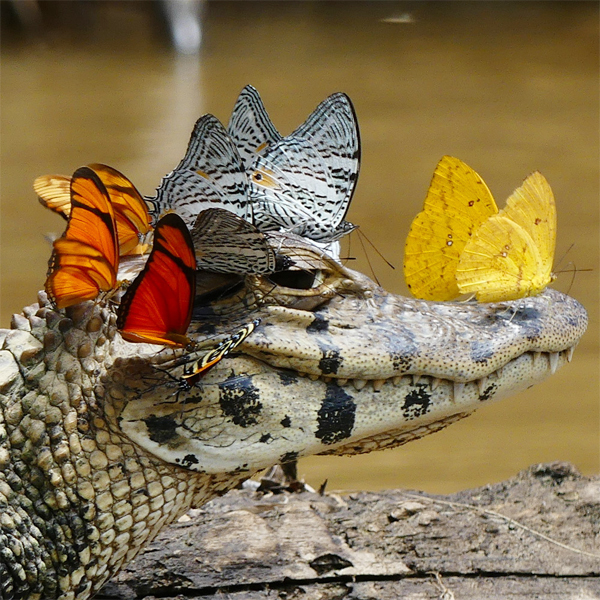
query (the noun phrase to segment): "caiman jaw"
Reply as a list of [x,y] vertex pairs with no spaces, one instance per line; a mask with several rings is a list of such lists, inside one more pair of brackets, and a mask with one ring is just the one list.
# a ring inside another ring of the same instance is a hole
[[[363,276],[313,254],[307,264],[319,273],[315,287],[298,290],[289,287],[289,275],[285,275],[285,286],[275,278],[247,278],[248,297],[261,298],[261,306],[248,314],[262,319],[261,324],[239,349],[240,355],[222,360],[192,391],[179,391],[174,380],[147,393],[141,384],[138,392],[120,391],[117,396],[130,399],[118,406],[119,426],[127,437],[161,459],[202,473],[251,473],[263,467],[316,453],[354,454],[402,444],[438,430],[476,410],[483,403],[499,399],[540,382],[568,361],[587,324],[587,314],[578,302],[551,289],[538,296],[501,304],[461,303],[437,303],[408,299],[388,293]],[[132,381],[132,365],[124,367]]]

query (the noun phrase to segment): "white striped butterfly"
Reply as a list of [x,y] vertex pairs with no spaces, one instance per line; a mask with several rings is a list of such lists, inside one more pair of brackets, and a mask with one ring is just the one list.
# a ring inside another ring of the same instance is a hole
[[291,134],[268,147],[263,155],[258,155],[250,172],[250,199],[253,205],[253,217],[255,225],[262,231],[266,231],[283,228],[317,241],[332,242],[352,230],[354,226],[344,221],[355,188],[360,166],[360,141],[357,121],[351,101],[345,94],[337,93],[324,100],[304,123]]

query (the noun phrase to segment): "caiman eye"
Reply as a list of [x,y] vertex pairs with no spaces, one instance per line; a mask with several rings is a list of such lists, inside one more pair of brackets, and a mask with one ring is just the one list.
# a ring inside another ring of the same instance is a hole
[[285,271],[275,272],[269,276],[269,280],[273,283],[280,286],[296,289],[301,289],[305,290],[310,289],[314,286],[319,271],[299,270],[287,270]]

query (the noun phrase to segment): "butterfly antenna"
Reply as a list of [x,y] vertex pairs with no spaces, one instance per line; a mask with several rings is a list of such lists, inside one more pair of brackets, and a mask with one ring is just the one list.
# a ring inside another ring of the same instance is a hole
[[559,260],[557,261],[556,268],[555,272],[558,272],[560,265],[565,258],[575,245],[576,244],[572,243],[563,254]]
[[[373,242],[369,239],[362,229],[357,229],[358,234],[361,239],[364,238],[375,251],[379,256],[391,269],[395,270],[396,268],[391,262],[386,259],[384,255],[380,252]],[[363,247],[364,249],[364,244]]]
[[359,240],[362,248],[370,270],[373,278],[377,284],[377,285],[381,285],[376,275],[373,267],[368,253],[364,244],[362,236],[359,231]]

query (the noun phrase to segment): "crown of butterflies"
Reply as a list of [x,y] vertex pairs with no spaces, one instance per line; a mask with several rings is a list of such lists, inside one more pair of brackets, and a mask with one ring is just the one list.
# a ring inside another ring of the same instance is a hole
[[[227,129],[209,113],[196,122],[185,156],[178,166],[162,179],[155,196],[144,198],[125,175],[101,163],[78,168],[71,177],[52,174],[35,179],[34,188],[42,204],[67,219],[66,232],[54,241],[45,289],[58,310],[88,300],[107,299],[126,287],[118,307],[117,326],[126,341],[158,344],[172,348],[194,346],[187,335],[193,312],[198,278],[207,273],[240,274],[268,274],[287,268],[269,234],[276,231],[303,237],[335,259],[339,258],[339,239],[356,228],[345,219],[357,182],[360,164],[360,139],[356,116],[350,98],[339,92],[323,101],[300,127],[284,138],[273,125],[256,90],[247,85],[238,96]],[[451,300],[463,294],[475,294],[479,301],[504,301],[539,293],[550,283],[556,232],[555,204],[551,189],[541,174],[533,172],[508,200],[505,208],[499,212],[487,187],[479,175],[459,159],[444,156],[436,168],[422,211],[413,220],[405,246],[404,274],[410,290],[418,299]],[[188,386],[245,340],[260,323],[257,319],[243,326],[187,370],[184,378]],[[138,274],[129,284],[129,272]]]

